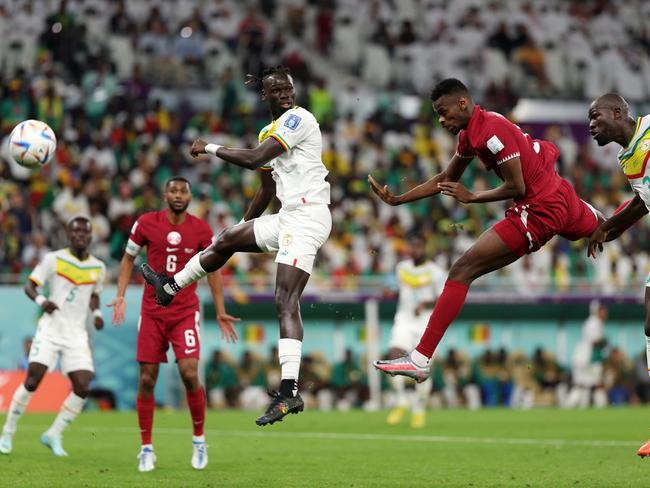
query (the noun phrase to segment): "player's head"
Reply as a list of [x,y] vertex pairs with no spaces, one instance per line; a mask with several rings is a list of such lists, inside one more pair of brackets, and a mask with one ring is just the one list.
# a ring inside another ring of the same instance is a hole
[[90,244],[92,235],[92,226],[90,221],[87,217],[81,216],[75,216],[67,224],[66,229],[69,242],[71,248],[78,251],[85,251]]
[[409,241],[410,251],[410,255],[413,260],[416,264],[423,262],[426,256],[426,241],[423,235],[417,233],[410,236]]
[[457,134],[468,125],[474,107],[468,88],[460,81],[453,78],[449,78],[438,83],[432,90],[431,97],[433,108],[438,115],[439,122],[443,127],[453,134]]
[[191,186],[190,182],[184,178],[179,176],[175,176],[166,181],[164,196],[166,202],[171,212],[176,214],[180,214],[186,211],[192,199]]
[[608,93],[597,98],[591,103],[588,114],[589,126],[589,131],[592,137],[600,147],[616,140],[620,135],[624,127],[625,122],[630,119],[629,110],[629,106],[625,99],[619,95],[614,93]]
[[266,68],[263,72],[260,80],[262,88],[262,100],[268,102],[270,110],[274,117],[278,117],[291,108],[295,103],[295,90],[292,77],[288,68],[278,64],[278,66]]

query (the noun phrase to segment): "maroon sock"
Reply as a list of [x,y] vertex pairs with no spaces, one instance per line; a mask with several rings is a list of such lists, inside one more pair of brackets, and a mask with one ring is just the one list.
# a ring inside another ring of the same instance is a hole
[[136,406],[141,435],[142,445],[151,444],[152,442],[152,432],[155,401],[154,396],[152,395],[148,398],[144,398],[140,396],[137,397]]
[[458,315],[463,307],[469,287],[469,285],[461,282],[448,279],[440,296],[430,317],[425,331],[421,338],[416,350],[431,359],[436,348],[449,326]]
[[200,436],[204,434],[204,425],[206,405],[206,401],[205,390],[201,387],[193,392],[187,391],[187,401],[193,424],[193,436]]

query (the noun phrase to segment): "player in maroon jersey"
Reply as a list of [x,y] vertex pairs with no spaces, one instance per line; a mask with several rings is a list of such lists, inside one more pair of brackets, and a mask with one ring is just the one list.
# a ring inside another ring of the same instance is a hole
[[[145,287],[138,326],[137,359],[140,364],[137,404],[137,411],[141,431],[142,447],[139,457],[139,471],[150,471],[154,469],[155,459],[151,437],[153,424],[154,400],[154,390],[161,362],[167,362],[166,353],[170,342],[175,354],[179,372],[187,392],[187,401],[193,423],[193,447],[192,466],[196,469],[203,469],[207,464],[207,450],[203,430],[206,403],[205,392],[199,381],[198,364],[200,349],[199,318],[199,301],[195,283],[178,294],[176,299],[169,307],[164,309],[156,304],[154,292],[151,287]],[[154,270],[171,274],[182,268],[194,254],[210,246],[213,235],[211,228],[206,222],[188,213],[187,208],[192,199],[190,183],[182,177],[174,177],[166,182],[164,197],[169,209],[145,213],[133,225],[119,272],[117,298],[108,306],[113,306],[113,323],[120,324],[124,319],[126,305],[124,296],[133,268],[135,259],[142,247],[147,246],[147,261]],[[222,284],[219,272],[207,274],[217,312],[217,321],[225,339],[233,342],[238,339],[233,323],[238,319],[227,314],[224,305]]]
[[[395,195],[385,186],[380,186],[369,174],[369,182],[374,192],[385,202],[391,205],[398,205],[442,193],[464,204],[514,199],[514,205],[506,211],[505,218],[483,233],[474,245],[463,254],[451,267],[446,284],[429,319],[428,325],[415,350],[403,357],[374,363],[376,368],[390,375],[404,375],[422,381],[428,377],[430,359],[448,327],[463,307],[469,287],[474,280],[481,276],[509,265],[525,254],[536,251],[554,236],[559,235],[571,240],[577,240],[590,236],[604,218],[590,205],[579,198],[570,183],[556,174],[555,165],[560,151],[550,142],[534,139],[500,114],[484,110],[473,102],[468,90],[463,83],[455,79],[445,79],[432,90],[431,100],[442,127],[454,134],[459,134],[457,150],[445,170],[420,185],[401,195]],[[474,156],[478,157],[488,170],[493,170],[503,181],[502,185],[491,190],[472,192],[458,182]]]

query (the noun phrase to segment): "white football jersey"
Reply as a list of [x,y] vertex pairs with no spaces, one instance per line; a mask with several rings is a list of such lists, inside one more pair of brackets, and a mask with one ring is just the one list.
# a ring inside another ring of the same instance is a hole
[[415,316],[415,312],[418,305],[423,302],[431,302],[436,300],[441,294],[447,277],[447,273],[442,267],[431,261],[426,261],[417,267],[411,258],[398,263],[396,267],[396,273],[399,286],[399,295],[396,316],[402,316],[406,318]]
[[330,204],[330,185],[325,180],[328,172],[322,161],[322,138],[318,122],[310,112],[303,108],[295,106],[277,119],[262,129],[258,137],[260,143],[269,137],[276,139],[284,147],[285,152],[265,165],[262,169],[272,170],[273,179],[276,183],[276,195],[284,208],[305,204]]
[[101,292],[106,274],[106,269],[103,262],[91,255],[83,261],[77,259],[67,248],[47,253],[43,259],[30,274],[29,279],[39,286],[47,285],[49,289],[48,299],[57,305],[59,309],[50,314],[44,313],[38,323],[39,334],[43,334],[54,342],[67,345],[87,342],[86,320],[90,309],[90,300],[92,294]]
[[634,192],[640,196],[650,211],[650,167],[648,164],[650,157],[650,115],[637,118],[637,121],[634,134],[627,147],[621,149],[617,156],[619,163],[627,178]]

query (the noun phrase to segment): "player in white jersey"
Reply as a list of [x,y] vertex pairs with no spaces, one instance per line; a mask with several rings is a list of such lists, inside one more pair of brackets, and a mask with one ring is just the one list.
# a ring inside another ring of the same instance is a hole
[[[427,259],[425,250],[426,242],[423,236],[415,234],[410,240],[410,259],[399,262],[396,267],[396,276],[399,288],[398,304],[389,342],[391,359],[403,356],[417,345],[427,325],[428,318],[444,286],[448,273],[439,265]],[[400,424],[410,406],[411,410],[411,427],[420,428],[425,426],[426,419],[425,414],[426,405],[431,389],[431,379],[416,384],[414,394],[409,398],[406,389],[407,377],[394,375],[391,379],[397,398],[396,406],[390,413],[386,422],[392,425]]]
[[[618,152],[617,158],[635,194],[632,200],[619,207],[614,215],[599,226],[590,238],[588,250],[588,255],[595,258],[598,251],[602,251],[604,242],[613,240],[650,211],[650,168],[648,164],[650,160],[650,115],[635,119],[630,116],[629,105],[620,95],[610,93],[602,96],[593,101],[588,112],[590,134],[600,147],[615,141],[623,148]],[[650,275],[646,281],[645,300],[645,335],[648,371],[650,375]],[[650,440],[636,452],[641,457],[650,456]]]
[[[319,124],[311,113],[303,108],[295,106],[295,91],[291,75],[285,67],[279,66],[265,70],[260,81],[262,86],[262,99],[268,103],[273,122],[260,133],[260,144],[252,149],[233,149],[199,140],[194,141],[190,152],[194,157],[206,153],[215,155],[229,163],[251,170],[261,169],[262,183],[241,223],[225,230],[208,249],[194,256],[181,271],[170,277],[156,274],[150,267],[143,265],[143,274],[147,282],[155,288],[158,303],[165,306],[171,302],[176,292],[223,266],[236,251],[276,253],[277,268],[275,294],[280,328],[278,351],[281,368],[280,392],[275,393],[267,411],[255,421],[260,426],[280,420],[289,413],[298,413],[304,409],[303,400],[297,392],[303,333],[303,327],[300,312],[300,298],[309,278],[317,251],[327,241],[331,228],[331,218],[328,206],[330,202],[330,185],[325,179],[328,172],[321,160],[322,142]],[[282,205],[278,214],[261,215],[275,195]]]
[[[70,248],[49,252],[31,273],[25,286],[25,293],[45,311],[38,323],[38,327],[30,350],[26,381],[14,393],[0,439],[0,453],[9,454],[12,449],[12,440],[19,420],[48,369],[54,368],[59,358],[62,372],[68,375],[72,385],[72,391],[65,400],[58,415],[51,426],[40,438],[41,443],[50,448],[56,456],[66,456],[62,443],[62,432],[79,414],[85,405],[94,371],[86,326],[88,312],[92,310],[95,329],[100,330],[104,325],[101,313],[99,296],[106,273],[104,262],[89,254],[88,249],[91,239],[91,222],[85,217],[75,217],[66,225]],[[38,287],[49,286],[49,295],[46,297],[38,292]]]

